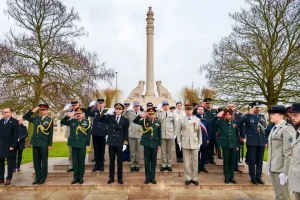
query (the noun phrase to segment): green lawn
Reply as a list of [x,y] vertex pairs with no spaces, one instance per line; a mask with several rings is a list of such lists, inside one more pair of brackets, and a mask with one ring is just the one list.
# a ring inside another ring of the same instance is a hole
[[[67,142],[53,142],[53,144],[52,148],[49,152],[49,157],[68,157],[68,149]],[[28,148],[27,148],[23,151],[23,155],[22,164],[24,164],[32,161],[33,160],[32,155],[32,148],[30,147]],[[87,152],[87,154],[89,150],[88,148]]]
[[[268,157],[268,148],[265,148],[264,155],[264,156],[263,160],[266,161],[267,161]],[[244,145],[244,158],[246,158],[246,152],[247,150],[246,145]]]

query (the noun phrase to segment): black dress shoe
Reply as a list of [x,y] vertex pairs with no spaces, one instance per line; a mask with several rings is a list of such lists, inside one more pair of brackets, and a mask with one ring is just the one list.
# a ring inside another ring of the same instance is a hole
[[262,179],[257,179],[257,183],[260,184],[264,185],[265,184],[264,181],[260,180]]
[[41,180],[37,183],[40,185],[45,183],[45,180]]
[[177,163],[180,163],[180,158],[177,158]]
[[216,162],[214,161],[210,161],[210,164],[216,164]]
[[118,180],[119,185],[120,184],[123,184],[123,180]]
[[200,171],[202,171],[206,173],[209,173],[205,168]]
[[74,171],[73,168],[72,169],[68,169],[67,172],[71,172]]
[[166,168],[165,167],[161,167],[160,172],[161,170],[161,172],[166,170]]
[[135,168],[136,167],[131,167],[130,170],[130,172],[132,172],[136,171]]
[[253,184],[257,184],[259,183],[255,180],[251,180],[251,183]]
[[111,184],[115,181],[111,179],[107,182],[107,184]]
[[100,167],[100,169],[99,170],[103,172],[104,171],[104,167]]
[[135,167],[135,171],[139,172],[138,171],[140,170],[139,167]]
[[73,181],[71,183],[72,185],[77,183],[77,179],[73,179]]
[[190,185],[191,181],[187,181],[186,180],[185,185]]
[[35,185],[39,183],[40,182],[36,180],[31,184],[34,185]]
[[92,170],[92,172],[95,172],[99,170],[97,166],[94,166]]
[[223,157],[222,156],[218,156],[218,159],[223,159]]
[[229,180],[227,179],[225,179],[224,182],[225,184],[229,184]]
[[199,185],[199,182],[197,181],[192,181],[194,180],[190,181],[195,185]]
[[237,184],[236,180],[232,178],[233,179],[229,179],[229,183],[230,182],[234,184]]
[[146,181],[143,183],[148,184],[151,182],[149,180],[144,180]]
[[167,171],[172,172],[172,168],[170,167],[166,167]]
[[157,184],[156,180],[155,179],[150,181],[152,182],[150,183]]
[[238,169],[233,171],[237,172],[242,173],[244,172]]
[[180,158],[180,162],[183,163],[183,158]]
[[198,169],[198,173],[201,173],[201,171],[202,170]]
[[83,184],[84,182],[83,178],[82,180],[81,178],[78,182],[79,184]]

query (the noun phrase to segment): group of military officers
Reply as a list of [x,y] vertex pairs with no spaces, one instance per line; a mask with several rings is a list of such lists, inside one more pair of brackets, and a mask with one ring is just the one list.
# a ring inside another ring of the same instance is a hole
[[[155,176],[157,153],[161,148],[161,171],[172,171],[172,153],[173,143],[175,139],[177,162],[184,162],[186,185],[192,184],[199,185],[198,174],[202,171],[208,173],[204,165],[208,163],[214,164],[214,154],[223,159],[224,182],[236,184],[234,177],[234,171],[240,171],[237,166],[240,159],[240,149],[247,145],[246,162],[249,166],[249,175],[253,184],[264,184],[262,177],[262,170],[264,151],[269,146],[268,157],[268,174],[274,186],[276,199],[289,199],[289,179],[291,188],[295,195],[296,199],[299,199],[300,168],[299,134],[300,130],[300,104],[296,103],[288,110],[282,105],[273,106],[269,111],[270,123],[268,127],[264,115],[260,113],[260,102],[253,102],[248,113],[244,115],[235,109],[235,104],[230,104],[224,109],[218,110],[211,107],[212,99],[208,98],[200,105],[187,104],[183,106],[181,102],[176,102],[176,107],[170,108],[167,101],[162,102],[161,108],[156,109],[152,103],[148,103],[145,113],[139,102],[134,102],[131,110],[127,104],[116,103],[112,109],[105,109],[105,100],[101,99],[91,102],[87,109],[81,108],[79,101],[73,101],[65,107],[58,117],[63,125],[69,127],[66,131],[68,140],[69,152],[69,172],[74,170],[74,178],[72,184],[83,182],[86,148],[90,146],[90,136],[92,136],[95,164],[93,171],[104,171],[104,157],[106,143],[109,147],[109,184],[114,183],[115,167],[115,159],[117,159],[117,176],[119,184],[123,184],[123,163],[122,154],[129,146],[130,152],[131,172],[140,171],[140,153],[143,145],[145,168],[145,184],[151,183],[156,184]],[[49,105],[41,104],[28,112],[22,117],[34,124],[34,128],[31,140],[33,151],[35,178],[33,184],[42,184],[46,181],[48,169],[48,152],[51,148],[53,137],[53,119],[47,116]],[[92,122],[86,118],[92,116]],[[39,115],[34,114],[39,110]],[[290,113],[287,120],[287,113]]]

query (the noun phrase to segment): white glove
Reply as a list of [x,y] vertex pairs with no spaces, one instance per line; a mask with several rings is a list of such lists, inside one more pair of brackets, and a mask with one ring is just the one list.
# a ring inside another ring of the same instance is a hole
[[271,179],[270,172],[268,168],[267,172],[267,176],[268,174],[270,181]]
[[178,145],[181,152],[182,145],[181,147],[181,143],[178,143]]
[[280,185],[282,185],[282,186],[286,184],[287,182],[288,177],[286,176],[284,175],[286,174],[280,173],[278,177],[279,177],[280,181]]
[[200,151],[201,144],[199,144],[198,147],[198,151]]
[[92,101],[89,105],[89,107],[91,107],[95,105],[96,105],[96,101]]
[[115,109],[116,108],[111,108],[105,113],[109,115],[114,115]]
[[176,135],[174,135],[174,141],[176,139]]
[[63,109],[63,111],[66,111],[71,109],[71,104],[66,104],[66,105]]
[[160,104],[157,106],[157,110],[160,110],[162,108],[162,104]]
[[126,145],[123,145],[123,147],[122,151],[124,152],[126,149],[127,148]]
[[107,134],[105,137],[106,142],[107,142],[108,136]]

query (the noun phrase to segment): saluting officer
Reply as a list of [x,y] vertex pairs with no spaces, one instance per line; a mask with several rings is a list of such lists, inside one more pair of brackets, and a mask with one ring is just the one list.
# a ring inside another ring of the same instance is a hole
[[275,194],[275,199],[285,200],[290,199],[289,190],[289,184],[287,179],[290,165],[292,148],[291,145],[295,136],[295,129],[289,124],[284,120],[286,114],[286,110],[285,106],[281,105],[277,105],[272,107],[270,111],[269,110],[271,122],[275,123],[275,125],[272,129],[268,141],[269,146],[268,157],[268,172],[272,182],[274,188]]
[[161,123],[162,143],[161,148],[161,159],[162,165],[160,171],[169,170],[167,171],[172,171],[172,150],[175,133],[176,125],[175,117],[173,113],[169,111],[169,104],[167,101],[163,101],[162,104],[162,109],[164,109],[157,112],[157,117],[158,119]]
[[137,116],[134,120],[133,122],[141,126],[142,126],[142,135],[140,144],[145,147],[144,148],[144,152],[145,172],[145,178],[146,176],[145,184],[151,183],[155,184],[157,183],[155,179],[156,168],[157,158],[157,152],[161,145],[162,136],[161,135],[161,124],[158,120],[157,121],[155,116],[156,110],[155,108],[149,108],[148,110],[147,108],[147,113],[142,113]]
[[[58,120],[62,120],[66,115],[66,112],[71,112],[75,111],[76,108],[80,107],[80,105],[78,101],[76,100],[72,101],[71,100],[70,104],[67,104],[57,118]],[[68,146],[69,156],[69,169],[66,171],[69,172],[73,171],[72,152],[72,147],[70,146]],[[65,129],[65,138],[67,138],[68,139],[70,135],[70,129],[71,128],[67,127]]]
[[[49,107],[47,104],[40,104],[32,110],[27,112],[23,117],[26,120],[34,124],[34,127],[32,135],[30,144],[32,145],[33,153],[33,161],[35,173],[35,181],[31,184],[43,184],[46,180],[48,172],[48,152],[51,148],[53,140],[53,119],[47,116],[48,111]],[[38,110],[40,111],[39,116],[31,116]]]
[[[178,128],[176,129],[179,148],[182,148],[183,154],[184,160],[183,158],[184,164],[185,178],[186,180],[185,185],[190,185],[188,184],[192,183],[196,185],[199,185],[198,178],[198,152],[202,143],[202,134],[200,125],[200,121],[197,117],[192,115],[193,111],[193,105],[189,104],[186,104],[185,107],[186,116],[182,117],[178,122]],[[179,133],[182,132],[182,135]]]
[[290,152],[291,157],[290,170],[288,177],[289,177],[290,181],[290,188],[293,192],[295,196],[295,200],[300,200],[300,186],[299,188],[300,182],[300,136],[299,138],[300,132],[300,103],[294,103],[291,110],[287,112],[291,113],[291,120],[296,130],[296,135],[295,139],[296,139],[292,144],[292,152]]
[[267,137],[265,137],[266,121],[264,115],[259,114],[261,105],[260,102],[254,102],[250,104],[251,108],[248,114],[245,114],[241,119],[237,120],[238,125],[242,125],[245,124],[245,135],[244,132],[241,136],[243,142],[246,134],[246,138],[247,154],[246,158],[248,161],[249,169],[249,173],[251,180],[252,184],[266,184],[261,180],[262,172],[263,159],[265,147],[267,143]]
[[131,167],[130,172],[139,171],[140,165],[140,147],[141,129],[142,127],[141,126],[134,123],[134,119],[140,114],[142,113],[140,110],[140,104],[138,101],[134,101],[136,102],[133,102],[133,110],[125,110],[123,114],[123,115],[129,119],[129,143],[130,153]]
[[[89,117],[93,117],[92,134],[92,138],[94,151],[94,155],[95,165],[92,171],[95,172],[99,170],[104,172],[104,159],[106,142],[107,130],[107,124],[103,121],[105,120],[100,117],[108,111],[104,107],[104,99],[97,99],[97,103],[96,101],[92,101],[89,106],[86,113],[86,117],[91,116]],[[95,106],[96,104],[96,108],[92,110],[92,107]]]
[[91,123],[88,119],[84,119],[84,112],[85,110],[79,107],[74,110],[76,111],[69,112],[67,116],[61,120],[61,124],[65,125],[70,127],[70,134],[68,138],[68,144],[72,149],[72,158],[73,164],[74,178],[71,184],[74,184],[78,182],[79,184],[83,184],[84,182],[83,178],[85,169],[86,148],[90,146],[91,124]]
[[109,166],[109,180],[106,184],[110,184],[114,182],[115,170],[115,160],[117,156],[117,165],[118,169],[117,172],[118,182],[119,184],[123,184],[123,165],[122,152],[126,150],[128,143],[128,135],[129,121],[125,116],[121,116],[124,109],[124,105],[120,103],[116,103],[113,109],[108,110],[105,114],[101,116],[101,120],[104,120],[108,127],[108,134],[107,143],[109,146],[109,157],[110,161]]
[[231,182],[231,183],[235,184],[237,183],[234,178],[234,168],[236,156],[236,152],[239,148],[239,138],[238,127],[234,119],[233,113],[231,109],[227,108],[226,110],[218,114],[218,115],[222,114],[222,118],[219,118],[216,122],[216,127],[219,134],[219,143],[222,148],[223,156],[223,169],[225,178],[224,182],[227,184]]

